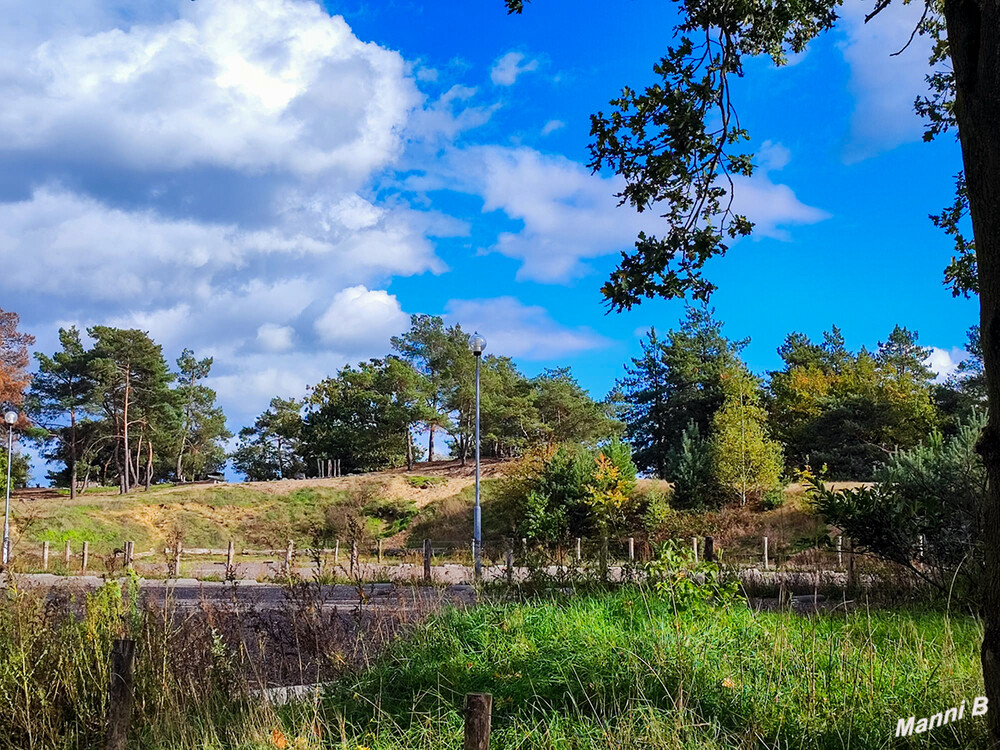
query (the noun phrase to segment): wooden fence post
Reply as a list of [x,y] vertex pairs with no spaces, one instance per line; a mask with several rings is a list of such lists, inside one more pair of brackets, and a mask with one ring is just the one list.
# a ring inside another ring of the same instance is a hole
[[227,573],[231,574],[234,568],[235,547],[233,540],[229,540],[227,550]]
[[692,537],[694,556],[694,561],[696,565],[698,562],[698,536]]
[[339,539],[335,540],[334,559],[335,565],[339,565]]
[[129,639],[119,639],[114,642],[112,653],[111,678],[109,693],[109,723],[104,750],[125,750],[127,746],[128,733],[133,703],[133,696],[135,642]]
[[581,538],[576,538],[576,559],[577,563],[581,562],[582,558],[581,553]]
[[182,545],[180,541],[178,540],[175,545],[174,554],[174,568],[173,573],[175,578],[180,578],[181,567]]
[[42,549],[42,564],[43,570],[48,570],[49,552],[49,547],[50,543],[48,541],[44,541]]
[[838,569],[843,569],[843,556],[842,543],[843,539],[842,535],[838,535],[837,540],[837,565]]
[[133,565],[134,555],[134,541],[126,541],[124,552],[124,564],[126,569],[131,569]]
[[380,565],[383,561],[383,541],[381,538],[377,540],[377,560]]
[[513,541],[511,540],[507,543],[506,554],[506,574],[507,582],[509,585],[513,583]]
[[82,544],[82,559],[81,570],[83,574],[86,574],[87,570],[89,554],[89,542],[85,541]]
[[286,575],[291,575],[294,552],[294,541],[290,539],[287,544],[285,555],[285,571]]
[[766,571],[769,567],[768,548],[768,537],[764,536],[763,539],[763,552],[764,568]]
[[715,558],[714,549],[714,536],[706,536],[704,539],[704,558],[705,562],[714,562]]
[[65,544],[64,558],[65,564],[68,568],[70,563],[71,555],[71,543],[68,539]]
[[359,564],[359,556],[358,543],[355,538],[352,542],[350,554],[350,561],[349,566],[351,575],[360,575]]
[[491,724],[492,695],[483,693],[470,693],[465,696],[465,719],[464,750],[488,750],[490,742]]
[[432,560],[432,548],[430,539],[423,539],[423,566],[424,582],[428,584],[432,582],[431,564]]
[[627,547],[628,559],[630,562],[634,561],[635,556],[634,551],[634,538],[630,536],[627,540]]
[[856,585],[855,556],[853,539],[851,538],[848,557],[848,586],[852,587]]

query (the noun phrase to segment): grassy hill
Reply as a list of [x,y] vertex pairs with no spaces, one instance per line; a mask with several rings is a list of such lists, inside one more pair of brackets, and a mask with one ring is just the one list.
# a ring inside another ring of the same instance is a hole
[[[13,499],[13,538],[20,547],[34,548],[48,540],[55,555],[67,540],[76,548],[87,540],[93,554],[106,554],[127,540],[135,540],[137,552],[164,549],[180,536],[186,548],[224,548],[231,538],[238,548],[266,549],[282,547],[291,538],[302,548],[335,539],[338,508],[361,507],[371,538],[385,538],[387,546],[406,546],[414,535],[414,546],[428,533],[437,540],[462,540],[468,533],[457,519],[468,517],[473,500],[473,467],[447,462],[420,465],[414,472],[394,471],[329,479],[288,480],[212,485],[201,484],[156,487],[124,497],[112,491],[94,491],[73,500],[53,489],[18,490]],[[484,467],[482,489],[485,504],[499,467],[489,464]]]
[[[54,489],[18,490],[13,500],[13,537],[16,551],[36,552],[44,540],[50,542],[53,557],[59,557],[67,539],[77,551],[84,540],[89,542],[92,556],[106,555],[129,539],[136,542],[136,553],[162,551],[179,538],[185,548],[225,548],[231,538],[238,549],[281,549],[292,538],[299,549],[333,545],[335,538],[346,539],[342,524],[346,508],[361,508],[370,540],[381,538],[387,548],[418,547],[426,537],[440,544],[464,545],[470,534],[474,487],[473,465],[459,466],[455,461],[418,464],[412,473],[398,469],[379,473],[335,478],[210,485],[203,484],[155,487],[123,497],[110,490],[90,492],[73,500]],[[798,485],[787,488],[785,506],[765,512],[733,507],[712,513],[670,513],[662,534],[673,539],[710,534],[733,555],[758,555],[761,536],[769,536],[773,554],[782,546],[791,552],[829,534],[825,523],[809,510]],[[491,509],[493,491],[505,465],[490,461],[483,466],[484,539],[488,542],[504,536]],[[668,485],[657,480],[640,480],[640,491]]]

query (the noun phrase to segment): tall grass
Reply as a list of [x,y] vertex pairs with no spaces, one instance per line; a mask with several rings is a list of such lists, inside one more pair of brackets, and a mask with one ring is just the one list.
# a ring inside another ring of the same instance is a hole
[[901,740],[893,737],[897,717],[928,716],[981,694],[980,625],[972,619],[929,613],[866,611],[808,617],[786,613],[755,613],[744,606],[676,612],[669,601],[633,589],[564,603],[506,605],[446,614],[425,626],[352,683],[340,687],[329,698],[330,723],[351,729],[343,734],[351,742],[374,748],[457,747],[462,696],[467,692],[492,692],[496,748],[694,748],[796,748],[820,750],[900,747],[985,748],[985,727],[981,717],[952,724],[926,735]]
[[[878,748],[985,748],[984,720],[970,717],[916,738],[894,739],[896,718],[932,715],[981,693],[978,647],[983,630],[976,619],[933,612],[870,610],[812,616],[755,612],[738,600],[721,607],[707,602],[679,610],[667,596],[636,587],[561,600],[484,604],[472,609],[449,609],[413,624],[384,651],[374,645],[401,632],[380,624],[373,610],[358,610],[353,631],[315,600],[315,586],[290,589],[286,610],[252,612],[242,603],[233,612],[140,607],[135,592],[111,583],[82,600],[56,600],[19,589],[12,578],[0,599],[0,748],[83,750],[102,746],[112,641],[126,634],[137,641],[136,702],[131,747],[153,750],[371,749],[460,748],[463,698],[466,692],[490,692],[494,695],[493,748],[606,748],[835,750]],[[262,684],[331,680],[332,687],[303,704],[274,708],[253,692]]]

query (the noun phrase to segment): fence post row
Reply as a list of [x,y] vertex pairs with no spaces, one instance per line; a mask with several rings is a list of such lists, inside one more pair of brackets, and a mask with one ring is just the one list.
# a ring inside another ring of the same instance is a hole
[[112,653],[111,678],[109,693],[109,723],[104,750],[126,750],[133,703],[134,664],[135,644],[132,639],[119,639],[114,642]]
[[464,750],[488,750],[490,742],[491,724],[492,695],[484,693],[468,693],[465,698]]

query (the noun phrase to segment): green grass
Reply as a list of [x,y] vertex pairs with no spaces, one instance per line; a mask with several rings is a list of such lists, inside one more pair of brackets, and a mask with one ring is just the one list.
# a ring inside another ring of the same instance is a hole
[[409,475],[404,478],[406,483],[415,488],[424,489],[444,484],[448,481],[446,477],[438,477],[414,475]]
[[982,627],[975,620],[932,613],[872,612],[806,617],[784,613],[753,613],[743,606],[675,614],[669,602],[633,591],[554,604],[506,605],[451,612],[422,627],[355,681],[340,687],[329,699],[330,723],[346,722],[350,742],[373,749],[460,747],[462,696],[468,692],[490,692],[494,697],[494,748],[791,748],[825,750],[900,747],[967,748],[986,747],[984,719],[970,718],[910,739],[893,738],[897,717],[929,716],[982,694],[979,648]]
[[[753,613],[741,603],[676,612],[669,599],[635,588],[560,601],[486,604],[472,610],[449,609],[416,626],[364,671],[344,675],[322,700],[273,709],[244,692],[236,650],[223,644],[214,619],[160,617],[132,609],[112,583],[89,597],[79,617],[55,612],[40,596],[11,587],[0,601],[0,733],[12,748],[101,748],[108,707],[105,701],[111,643],[126,626],[137,642],[135,717],[130,747],[134,750],[263,750],[283,746],[308,750],[412,750],[462,747],[462,697],[469,692],[490,692],[494,697],[492,749],[608,750],[650,748],[657,750],[872,750],[884,748],[986,748],[984,719],[970,717],[918,737],[893,738],[897,717],[930,715],[982,694],[978,651],[983,629],[976,619],[933,612],[877,611],[807,617],[789,613]],[[292,625],[318,624],[303,612],[291,615]]]

